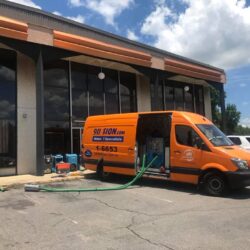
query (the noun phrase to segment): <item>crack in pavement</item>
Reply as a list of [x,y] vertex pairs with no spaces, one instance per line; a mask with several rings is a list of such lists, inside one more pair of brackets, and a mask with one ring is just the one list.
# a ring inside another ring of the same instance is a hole
[[152,241],[149,239],[144,237],[137,232],[135,231],[136,230],[131,228],[134,226],[135,226],[135,220],[134,220],[136,216],[134,215],[131,220],[132,220],[131,224],[130,224],[127,226],[125,228],[138,238],[144,241],[145,241],[151,245],[157,246],[158,247],[162,247],[166,249],[173,250],[175,249],[173,248],[172,248],[166,245],[161,243],[157,243]]
[[242,207],[237,206],[233,207],[225,208],[224,207],[211,209],[198,209],[194,210],[193,208],[184,209],[184,210],[165,213],[153,214],[146,213],[141,211],[138,211],[126,208],[121,208],[114,206],[113,206],[106,202],[96,198],[87,198],[84,200],[93,200],[106,206],[110,208],[115,209],[120,211],[124,211],[137,214],[140,215],[142,215],[150,217],[157,217],[172,216],[179,215],[192,212],[205,212],[210,211],[208,212],[215,211],[221,211],[239,209],[249,209],[249,206]]
[[141,215],[149,216],[150,217],[155,215],[146,214],[148,213],[141,212],[134,210],[133,210],[126,208],[121,208],[114,206],[113,206],[108,203],[103,201],[96,198],[88,198],[84,200],[93,200],[106,206],[113,209],[121,211],[125,211],[131,213],[133,213]]

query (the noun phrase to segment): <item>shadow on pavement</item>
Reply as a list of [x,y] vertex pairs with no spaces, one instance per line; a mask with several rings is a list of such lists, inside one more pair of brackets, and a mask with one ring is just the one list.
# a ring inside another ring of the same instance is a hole
[[[138,188],[143,187],[147,187],[165,189],[174,191],[179,192],[183,192],[188,193],[191,195],[206,195],[204,192],[195,185],[192,184],[175,182],[165,180],[157,179],[146,178],[144,177],[136,182],[134,186]],[[238,199],[240,200],[245,199],[249,199],[250,197],[250,188],[242,188],[240,189],[235,190],[231,190],[222,198],[233,199]],[[124,184],[130,181],[134,177],[128,176],[114,175],[108,180],[104,182],[120,185]],[[98,180],[96,173],[90,173],[85,175],[85,179],[89,179]]]

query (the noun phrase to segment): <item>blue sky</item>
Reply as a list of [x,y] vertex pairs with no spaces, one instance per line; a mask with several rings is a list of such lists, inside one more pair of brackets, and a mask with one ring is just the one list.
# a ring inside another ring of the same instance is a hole
[[227,94],[226,102],[236,104],[238,109],[241,113],[241,123],[250,126],[250,34],[250,0],[148,0],[10,0],[12,1],[43,9],[43,10],[75,20],[100,29],[144,43],[209,64],[225,69],[227,74],[227,83],[225,87]]

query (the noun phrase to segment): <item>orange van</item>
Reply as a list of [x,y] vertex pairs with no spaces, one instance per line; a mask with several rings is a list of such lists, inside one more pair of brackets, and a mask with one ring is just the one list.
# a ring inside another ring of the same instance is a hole
[[167,180],[190,183],[202,186],[208,194],[217,196],[223,194],[228,187],[234,188],[238,188],[250,185],[250,153],[236,145],[229,139],[210,121],[206,117],[196,114],[188,112],[172,111],[163,111],[161,112],[135,113],[104,115],[88,117],[84,129],[82,144],[82,153],[86,168],[92,170],[96,171],[101,178],[105,178],[111,173],[130,175],[135,175],[140,171],[143,154],[146,155],[147,162],[150,162],[157,154],[158,158],[145,174],[149,176],[156,176]]

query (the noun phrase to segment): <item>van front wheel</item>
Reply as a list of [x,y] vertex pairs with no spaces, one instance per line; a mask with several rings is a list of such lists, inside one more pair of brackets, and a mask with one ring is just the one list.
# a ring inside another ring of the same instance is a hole
[[216,196],[220,196],[224,195],[227,189],[227,184],[223,175],[219,173],[211,172],[209,173],[207,173],[204,177],[204,186],[205,192],[209,195]]

